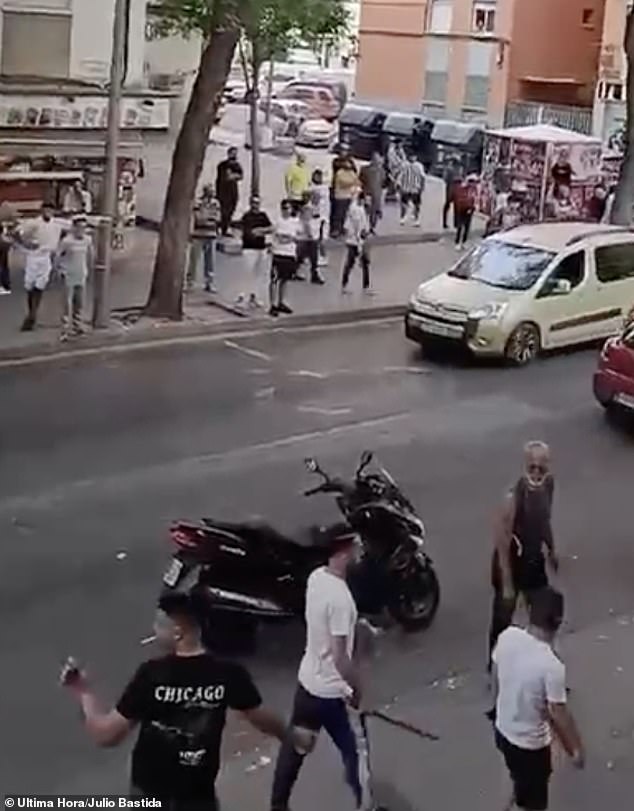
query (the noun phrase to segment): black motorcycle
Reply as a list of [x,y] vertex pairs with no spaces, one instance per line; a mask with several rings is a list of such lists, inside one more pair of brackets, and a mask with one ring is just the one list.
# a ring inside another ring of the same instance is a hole
[[[228,523],[206,518],[197,523],[180,521],[171,528],[171,538],[178,548],[163,577],[164,587],[170,590],[195,591],[207,601],[211,612],[222,615],[243,630],[253,630],[258,620],[280,620],[303,617],[306,583],[309,575],[316,567],[326,563],[327,555],[321,541],[321,528],[308,528],[304,542],[286,537],[266,523]],[[424,629],[432,622],[439,604],[439,583],[430,558],[424,550],[425,526],[386,468],[378,467],[377,472],[367,472],[374,455],[364,452],[352,483],[329,477],[312,458],[305,461],[308,469],[323,479],[319,485],[305,492],[306,497],[326,492],[335,495],[338,507],[351,527],[358,532],[361,542],[360,561],[351,567],[348,582],[361,615],[378,616],[386,611],[407,631]]]

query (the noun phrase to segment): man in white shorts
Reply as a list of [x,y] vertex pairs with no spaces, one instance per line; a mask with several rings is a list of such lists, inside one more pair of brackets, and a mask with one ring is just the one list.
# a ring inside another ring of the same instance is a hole
[[26,223],[20,231],[20,241],[25,250],[25,269],[24,282],[27,295],[27,315],[22,326],[22,331],[31,331],[35,327],[37,316],[43,293],[47,286],[50,278],[52,267],[52,261],[59,244],[62,228],[60,224],[53,219],[53,207],[45,203],[42,207],[40,217]]

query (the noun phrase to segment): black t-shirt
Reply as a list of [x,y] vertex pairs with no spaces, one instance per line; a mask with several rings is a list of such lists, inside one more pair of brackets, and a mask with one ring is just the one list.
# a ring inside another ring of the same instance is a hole
[[240,711],[252,710],[261,704],[261,697],[248,672],[239,665],[218,661],[208,653],[191,657],[168,656],[143,663],[125,690],[117,706],[118,712],[127,719],[140,723],[140,731],[132,756],[132,784],[146,795],[169,799],[204,800],[215,796],[214,786],[219,767],[221,738],[225,723],[227,707]]
[[[217,169],[216,192],[227,190],[237,190],[238,182],[243,176],[243,171],[241,166],[237,159],[225,159],[219,163]],[[239,175],[238,179],[229,179],[229,172]]]
[[267,228],[271,227],[271,222],[267,214],[262,211],[255,212],[247,211],[243,216],[241,221],[242,229],[242,245],[243,249],[262,249],[266,248],[266,237],[255,235],[252,231],[257,228]]
[[555,185],[555,193],[558,193],[559,187],[564,186],[570,186],[573,172],[570,163],[556,164],[553,165],[551,174]]

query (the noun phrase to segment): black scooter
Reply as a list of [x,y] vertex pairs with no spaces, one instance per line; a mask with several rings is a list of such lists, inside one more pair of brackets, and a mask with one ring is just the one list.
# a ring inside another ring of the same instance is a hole
[[[309,574],[327,559],[319,527],[310,527],[303,542],[286,537],[266,523],[228,523],[206,518],[196,523],[179,521],[171,529],[171,538],[178,548],[162,578],[165,589],[199,593],[214,614],[219,612],[242,630],[253,630],[258,621],[286,620],[303,616],[306,584]],[[406,631],[425,629],[432,621],[439,605],[439,583],[431,561],[424,550],[425,529],[413,506],[384,467],[372,473],[366,472],[374,456],[369,452],[364,452],[352,483],[327,475],[313,458],[306,460],[307,469],[323,479],[319,485],[305,492],[306,497],[326,492],[333,494],[345,519],[360,535],[362,550],[359,562],[350,569],[348,582],[361,614],[375,616],[387,611]]]

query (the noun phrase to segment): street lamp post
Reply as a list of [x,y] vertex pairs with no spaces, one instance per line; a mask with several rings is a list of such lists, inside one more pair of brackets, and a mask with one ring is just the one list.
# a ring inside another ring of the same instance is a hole
[[118,189],[118,153],[122,90],[125,68],[124,59],[125,49],[127,0],[115,0],[113,28],[113,34],[105,154],[105,167],[102,198],[101,215],[99,221],[97,237],[97,254],[95,268],[93,314],[93,328],[104,328],[108,326],[110,315],[109,294],[111,265],[113,224],[117,211]]

